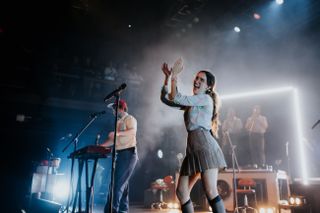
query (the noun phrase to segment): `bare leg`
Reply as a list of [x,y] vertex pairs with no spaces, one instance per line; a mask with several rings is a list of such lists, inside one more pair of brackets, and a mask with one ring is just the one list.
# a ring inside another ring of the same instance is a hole
[[216,213],[225,213],[225,210],[223,201],[219,195],[218,192],[217,188],[218,170],[219,169],[215,168],[213,169],[205,170],[205,171],[201,173],[201,177],[204,190],[207,196],[208,200],[213,212]]
[[181,209],[183,213],[192,213],[194,212],[192,203],[190,199],[190,192],[192,189],[192,188],[196,182],[199,177],[199,174],[195,174],[197,175],[187,176],[180,176],[178,182],[177,190],[176,193],[181,205]]
[[215,168],[213,169],[205,170],[205,171],[201,173],[201,177],[203,188],[207,196],[210,200],[216,197],[218,194],[217,186],[218,170],[219,169]]

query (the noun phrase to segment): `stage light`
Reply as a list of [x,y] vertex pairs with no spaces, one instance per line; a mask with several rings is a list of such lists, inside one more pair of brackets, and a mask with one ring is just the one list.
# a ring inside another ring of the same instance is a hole
[[157,154],[158,158],[162,159],[163,157],[163,152],[160,148],[157,152]]
[[247,92],[233,94],[227,95],[223,95],[220,97],[224,100],[230,99],[234,99],[246,97],[255,96],[266,95],[274,93],[288,92],[293,90],[293,87],[279,87],[281,88],[269,89],[261,90],[257,91]]
[[295,198],[294,197],[290,197],[289,200],[290,205],[294,205],[295,201]]
[[300,196],[295,196],[297,195],[289,197],[289,204],[292,206],[301,206],[306,204],[307,202],[305,198],[306,197]]
[[284,3],[284,0],[275,0],[277,4],[281,5],[282,4]]
[[301,165],[300,165],[302,173],[302,179],[304,184],[308,184],[307,170],[305,153],[304,148],[303,140],[302,125],[302,121],[301,114],[299,96],[297,88],[296,90],[295,88],[293,92],[294,96],[295,114],[295,115],[297,122],[296,121],[297,127],[297,131],[299,146],[300,157]]
[[167,203],[169,204],[167,205],[169,209],[179,209],[180,207],[180,205],[179,204],[174,202],[169,202],[171,203]]
[[54,200],[59,201],[61,201],[67,199],[67,198],[69,191],[69,184],[65,181],[59,181],[61,182],[57,182],[53,187],[53,192]]
[[237,25],[235,28],[234,26],[234,31],[238,33],[241,31],[239,27]]
[[301,176],[304,184],[308,184],[308,177],[306,159],[304,148],[303,136],[302,129],[302,122],[300,104],[299,98],[298,91],[296,88],[290,87],[282,87],[278,88],[256,91],[239,93],[227,95],[222,95],[220,99],[225,100],[236,99],[241,98],[255,96],[267,95],[277,93],[288,92],[292,94],[293,94],[294,108],[294,116],[296,119],[296,125],[297,140],[299,148],[299,154],[301,172]]
[[259,213],[275,213],[275,208],[269,207],[263,207],[259,208]]
[[180,210],[175,209],[171,209],[167,212],[170,213],[180,213]]
[[253,15],[254,19],[258,20],[259,19],[262,17],[257,13],[254,13]]
[[175,209],[179,209],[180,207],[181,206],[177,203],[173,203],[173,208]]
[[302,204],[302,200],[298,197],[296,198],[295,199],[295,204],[297,205],[301,205]]

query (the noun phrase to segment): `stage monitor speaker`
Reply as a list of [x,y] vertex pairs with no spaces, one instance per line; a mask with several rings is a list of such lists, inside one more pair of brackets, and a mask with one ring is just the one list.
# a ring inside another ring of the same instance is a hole
[[[232,188],[233,188],[232,182],[232,178],[233,177],[228,174],[222,174],[219,174],[219,177],[217,183],[218,192],[222,199],[223,199],[225,207],[227,211],[233,211],[234,208]],[[209,209],[209,204],[201,182],[200,178],[195,184],[191,192],[190,196],[193,203],[195,209],[200,210],[208,211]]]
[[233,184],[233,178],[232,174],[228,173],[219,173],[218,177],[217,186],[218,192],[221,197],[223,200],[225,207],[226,210],[229,211],[233,211],[234,209],[234,203]]
[[62,207],[62,205],[58,203],[52,201],[39,198],[33,198],[31,202],[30,209],[31,210],[27,212],[29,213],[59,213],[59,212]]

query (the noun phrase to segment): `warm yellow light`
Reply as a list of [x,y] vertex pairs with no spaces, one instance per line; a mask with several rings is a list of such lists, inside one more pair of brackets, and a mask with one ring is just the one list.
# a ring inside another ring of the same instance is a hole
[[267,213],[274,213],[274,212],[273,208],[267,208]]
[[266,213],[265,209],[264,208],[260,208],[259,211],[259,213]]
[[275,208],[270,207],[268,208],[261,207],[259,210],[259,213],[275,213]]
[[289,203],[292,205],[296,204],[295,203],[295,198],[294,197],[290,197],[289,199]]
[[180,208],[178,207],[180,207],[178,203],[173,203],[173,208],[178,209]]
[[301,205],[302,204],[302,200],[298,197],[296,197],[295,200],[295,204],[297,205]]
[[172,209],[173,207],[173,203],[168,203],[168,208]]
[[166,213],[180,213],[180,210],[175,209],[171,209]]

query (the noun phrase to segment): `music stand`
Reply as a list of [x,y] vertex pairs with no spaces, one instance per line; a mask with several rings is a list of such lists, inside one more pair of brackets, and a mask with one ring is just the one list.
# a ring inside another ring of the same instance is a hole
[[[95,116],[90,116],[91,119],[88,122],[84,127],[80,129],[80,130],[67,145],[66,145],[62,151],[63,153],[72,143],[74,146],[74,153],[77,149],[77,145],[79,138],[84,131],[89,127],[98,116],[99,115],[93,115]],[[70,180],[70,185],[69,183],[70,188],[68,195],[68,197],[66,207],[67,213],[69,212],[70,194],[72,194],[73,192],[73,178],[74,163],[75,159],[74,154],[71,158],[72,161],[71,162]],[[71,190],[72,192],[72,193],[70,193]]]
[[235,206],[235,212],[239,213],[238,212],[238,205],[237,190],[236,192],[237,187],[236,172],[235,173],[236,168],[234,167],[237,167],[238,172],[240,172],[238,163],[235,151],[236,146],[234,145],[233,144],[230,135],[228,131],[225,131],[224,134],[226,134],[229,144],[231,148],[232,154],[232,162],[233,180],[233,190]]

